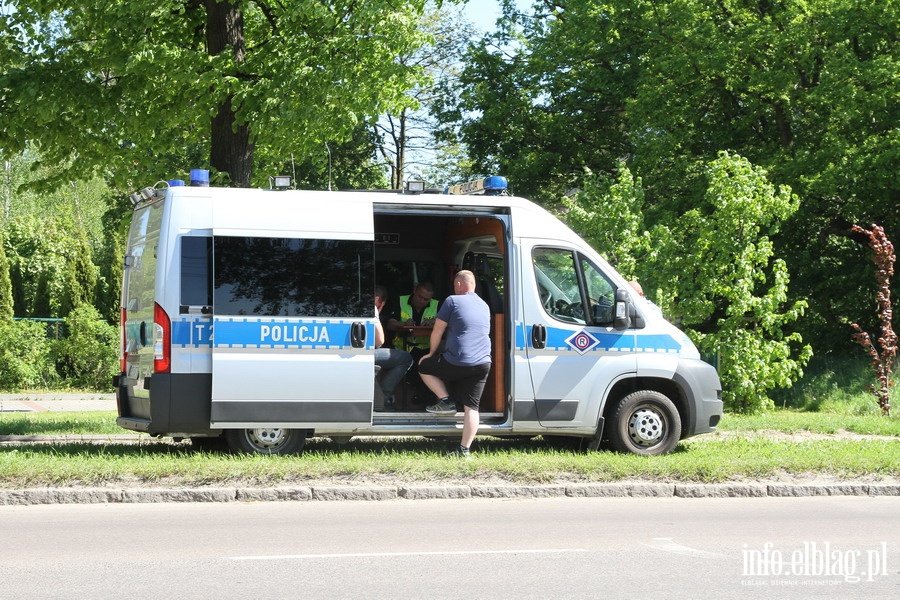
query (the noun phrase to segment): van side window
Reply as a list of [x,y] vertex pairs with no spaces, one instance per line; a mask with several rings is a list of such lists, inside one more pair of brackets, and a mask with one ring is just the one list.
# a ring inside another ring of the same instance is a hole
[[181,239],[181,295],[180,304],[184,306],[198,306],[207,307],[212,305],[212,238],[208,237],[184,236]]
[[582,274],[584,278],[586,294],[591,308],[589,316],[593,325],[612,326],[614,322],[615,287],[602,273],[596,266],[585,258],[579,255]]
[[[609,326],[613,321],[613,314],[615,287],[603,274],[601,270],[584,257],[570,250],[555,248],[535,248],[533,255],[534,268],[542,306],[549,315],[558,320],[569,323]],[[587,299],[590,309],[586,317],[584,307],[584,299]]]
[[539,287],[542,304],[549,315],[558,320],[570,323],[585,324],[583,312],[581,308],[581,298],[574,256],[573,252],[566,250],[554,248],[535,248],[533,254],[533,261],[535,274]]
[[220,315],[235,315],[367,318],[373,316],[374,264],[373,241],[216,236],[214,240],[214,313]]

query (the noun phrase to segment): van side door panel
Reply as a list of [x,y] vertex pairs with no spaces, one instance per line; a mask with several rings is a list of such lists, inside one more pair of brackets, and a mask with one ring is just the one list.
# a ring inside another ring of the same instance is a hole
[[370,204],[368,208],[368,231],[334,232],[271,233],[254,231],[214,230],[213,248],[214,262],[211,423],[213,427],[260,426],[320,427],[327,424],[340,428],[372,424],[374,379],[374,239]]
[[[613,328],[615,285],[602,271],[576,249],[558,241],[523,239],[521,246],[524,324],[517,345],[530,374],[534,400],[532,420],[538,420],[543,427],[578,428],[586,431],[596,427],[603,399],[612,383],[621,376],[636,371],[634,330],[617,331]],[[517,422],[530,415],[526,403],[516,403]]]

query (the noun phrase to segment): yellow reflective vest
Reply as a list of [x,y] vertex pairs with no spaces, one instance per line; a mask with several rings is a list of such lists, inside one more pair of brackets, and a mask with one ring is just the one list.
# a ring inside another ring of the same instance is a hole
[[[430,336],[410,336],[405,338],[404,345],[407,352],[413,348],[420,348],[428,350],[430,346]],[[405,295],[399,297],[400,307],[400,322],[405,323],[413,318],[414,311],[410,303],[410,299],[411,295]],[[439,302],[433,298],[425,308],[422,314],[421,321],[435,318],[436,316]]]

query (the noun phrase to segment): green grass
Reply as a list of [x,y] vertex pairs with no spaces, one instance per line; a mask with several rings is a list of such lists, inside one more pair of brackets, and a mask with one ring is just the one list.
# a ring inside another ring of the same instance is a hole
[[[521,442],[480,436],[475,447],[476,457],[468,462],[446,457],[450,442],[420,438],[386,439],[357,438],[341,447],[324,438],[310,439],[302,455],[289,457],[240,456],[197,451],[189,445],[143,438],[139,445],[110,441],[98,444],[63,442],[0,447],[0,487],[10,489],[39,486],[155,485],[160,486],[202,485],[285,486],[307,484],[312,481],[427,484],[434,482],[510,481],[519,483],[600,482],[631,480],[679,482],[715,482],[802,477],[828,477],[894,481],[900,479],[900,417],[882,417],[873,396],[865,388],[872,378],[865,360],[820,360],[811,364],[803,381],[779,394],[775,409],[759,415],[725,415],[717,433],[685,440],[669,456],[643,457],[610,452],[584,453],[549,444],[539,438]],[[128,434],[116,425],[114,412],[45,412],[41,413],[0,413],[0,435],[53,435]]]
[[128,432],[115,424],[117,414],[112,411],[86,411],[84,412],[14,412],[0,413],[0,435],[63,435],[122,434]]
[[[880,415],[881,411],[874,396],[868,388],[874,381],[874,375],[868,359],[860,353],[857,357],[814,357],[804,370],[804,377],[790,388],[778,390],[773,394],[776,407],[789,408],[810,412],[830,412],[848,415]],[[892,404],[900,410],[900,363],[895,366],[892,379],[894,383],[891,400]]]
[[[729,417],[720,433],[685,440],[670,456],[644,457],[607,452],[583,453],[547,444],[541,439],[515,441],[484,437],[476,443],[476,458],[468,462],[446,457],[449,442],[421,438],[385,439],[357,438],[341,447],[324,438],[311,439],[302,455],[287,457],[242,456],[195,451],[190,445],[146,440],[136,445],[114,442],[99,444],[78,443],[38,444],[0,447],[0,487],[16,488],[40,486],[101,485],[302,485],[314,481],[417,483],[456,481],[508,481],[520,483],[601,482],[628,480],[715,482],[794,476],[829,476],[845,478],[887,479],[900,477],[900,436],[895,418],[877,428],[860,416],[854,426],[883,437],[868,440],[848,437],[794,441],[774,438],[757,430],[750,417]],[[830,433],[841,430],[821,414],[811,421],[803,421],[804,413],[778,411],[760,419],[765,431]],[[47,427],[29,426],[30,432],[83,433],[84,418],[65,419],[65,413],[38,413],[16,416],[16,423],[32,421]],[[73,431],[60,432],[64,423],[75,424]]]

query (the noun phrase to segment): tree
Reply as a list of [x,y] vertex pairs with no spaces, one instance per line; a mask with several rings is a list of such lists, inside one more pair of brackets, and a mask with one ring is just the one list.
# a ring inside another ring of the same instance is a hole
[[801,368],[811,356],[811,350],[789,326],[804,312],[804,302],[788,300],[788,275],[784,262],[776,258],[770,236],[777,233],[779,223],[797,209],[798,201],[785,186],[777,189],[767,180],[765,172],[741,157],[723,153],[706,168],[706,187],[703,204],[653,227],[649,232],[642,228],[643,193],[641,180],[633,178],[627,167],[620,164],[617,179],[589,176],[584,190],[567,203],[570,209],[565,219],[617,267],[625,278],[637,276],[652,292],[648,295],[658,303],[668,318],[682,327],[708,357],[717,359],[727,409],[754,412],[770,406],[769,390],[789,386],[802,375]]
[[632,145],[623,123],[626,105],[634,91],[641,61],[642,11],[646,3],[639,0],[623,0],[613,3],[570,0],[564,3],[535,1],[532,14],[517,13],[512,3],[507,3],[502,27],[471,46],[456,88],[443,89],[443,101],[436,106],[440,139],[464,144],[476,172],[507,175],[514,193],[553,203],[559,196],[580,187],[585,172],[610,172],[618,161],[630,157]]
[[657,299],[665,314],[685,327],[703,352],[717,358],[719,374],[723,381],[723,398],[730,409],[745,412],[754,412],[770,406],[769,390],[791,386],[802,374],[802,367],[812,355],[812,350],[789,326],[802,316],[807,303],[788,298],[789,275],[783,259],[776,258],[771,236],[777,234],[780,222],[797,210],[799,201],[785,185],[777,189],[768,180],[765,171],[741,157],[722,153],[706,170],[707,185],[703,205],[685,212],[671,225],[657,224],[651,231],[652,244],[658,248],[647,266],[647,276],[661,292]]
[[571,188],[583,188],[584,166],[594,173],[610,172],[621,159],[643,182],[645,219],[649,229],[704,203],[706,166],[722,149],[740,155],[767,171],[772,180],[789,185],[802,202],[772,240],[793,274],[792,299],[809,301],[811,316],[792,325],[825,350],[850,349],[846,336],[835,335],[834,324],[854,319],[857,293],[870,283],[858,269],[847,269],[856,259],[856,244],[847,232],[853,222],[880,222],[892,238],[900,234],[900,180],[896,176],[896,157],[900,151],[900,96],[896,83],[900,70],[900,3],[844,0],[809,0],[805,2],[760,2],[753,0],[568,0],[564,2],[535,1],[534,18],[507,15],[508,30],[480,42],[467,56],[460,95],[449,98],[441,117],[444,132],[457,133],[477,168],[505,173],[516,191],[549,203]]
[[244,186],[264,181],[270,168],[281,167],[292,154],[301,158],[320,151],[325,140],[343,141],[362,119],[400,106],[416,72],[394,58],[412,52],[424,39],[416,27],[425,0],[345,0],[282,2],[259,0],[54,0],[17,3],[14,11],[0,17],[0,116],[7,125],[0,132],[0,147],[5,155],[21,152],[27,140],[40,140],[41,155],[51,163],[71,160],[56,180],[69,180],[102,166],[118,186],[128,189],[186,171],[185,159],[199,143],[213,170],[233,184]]
[[9,262],[7,258],[5,247],[5,237],[0,231],[0,321],[11,321],[14,315],[14,306],[11,281],[10,276]]
[[382,141],[377,148],[390,171],[391,189],[402,189],[403,183],[408,177],[423,178],[425,173],[435,176],[436,157],[445,149],[445,145],[435,141],[432,134],[436,124],[430,114],[430,109],[442,99],[442,88],[453,88],[457,83],[460,60],[470,39],[471,24],[466,22],[459,8],[442,5],[429,5],[421,20],[421,29],[426,34],[428,42],[406,55],[398,57],[398,61],[422,73],[422,79],[407,92],[407,103],[396,112],[383,115],[374,125],[376,136]]
[[63,269],[63,279],[64,283],[59,302],[58,316],[65,318],[74,310],[80,306],[87,305],[93,309],[97,280],[97,269],[93,263],[91,251],[83,231],[76,230],[69,239],[71,243],[68,246]]
[[889,416],[891,407],[890,398],[891,376],[897,353],[897,345],[898,337],[892,327],[892,306],[890,288],[890,282],[894,272],[895,257],[893,244],[885,235],[884,228],[874,224],[871,230],[854,225],[852,230],[856,233],[865,235],[868,239],[868,244],[873,251],[873,258],[876,268],[877,293],[876,300],[881,333],[877,339],[878,347],[873,342],[871,336],[856,323],[850,323],[854,331],[853,339],[863,347],[870,356],[876,382],[871,388],[877,399],[883,415]]

